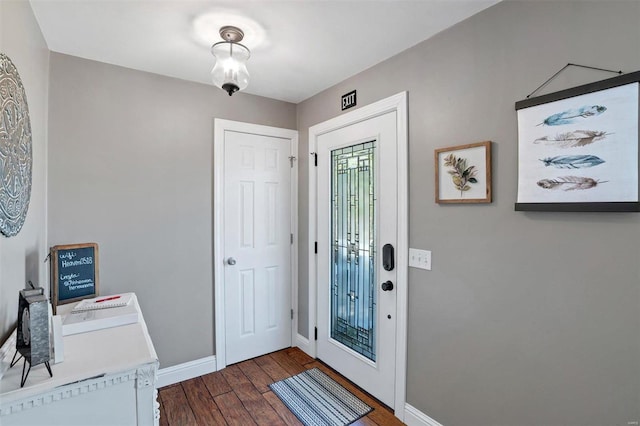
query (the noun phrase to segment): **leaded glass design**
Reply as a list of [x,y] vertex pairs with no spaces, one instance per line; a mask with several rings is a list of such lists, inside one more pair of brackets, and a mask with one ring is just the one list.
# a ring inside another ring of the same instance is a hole
[[375,345],[376,309],[376,287],[375,180],[375,141],[372,141],[332,151],[332,172],[331,209],[332,213],[331,236],[332,245],[331,274],[331,337],[346,346],[372,360],[376,360]]

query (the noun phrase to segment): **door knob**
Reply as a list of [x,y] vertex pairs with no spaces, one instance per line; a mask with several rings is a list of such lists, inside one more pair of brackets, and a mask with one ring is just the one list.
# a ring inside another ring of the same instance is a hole
[[392,282],[390,281],[383,282],[381,287],[383,291],[389,291],[393,290],[394,286]]
[[226,264],[227,262],[227,264],[232,266],[236,264],[236,260],[232,257],[230,257],[229,259],[228,257]]

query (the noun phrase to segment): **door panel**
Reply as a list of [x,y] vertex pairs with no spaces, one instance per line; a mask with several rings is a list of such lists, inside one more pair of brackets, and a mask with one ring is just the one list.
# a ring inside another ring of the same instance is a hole
[[317,192],[318,220],[318,269],[317,273],[318,303],[318,357],[389,406],[394,407],[395,365],[396,291],[382,291],[381,284],[387,281],[396,282],[396,270],[387,271],[382,268],[382,246],[388,243],[395,246],[397,241],[397,190],[396,112],[382,115],[317,136],[318,166]]
[[242,320],[241,335],[245,336],[254,334],[255,328],[255,291],[254,270],[245,270],[240,272],[240,277],[241,287],[239,316]]
[[[291,263],[291,205],[290,164],[288,160],[292,140],[274,137],[230,131],[226,131],[224,138],[224,165],[225,169],[224,204],[225,313],[226,363],[230,364],[291,346],[291,277],[290,273]],[[228,262],[230,258],[236,261],[233,265]]]

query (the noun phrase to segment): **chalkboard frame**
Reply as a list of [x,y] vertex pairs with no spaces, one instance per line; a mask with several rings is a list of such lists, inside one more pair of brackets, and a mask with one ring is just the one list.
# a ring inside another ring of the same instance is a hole
[[[80,243],[78,244],[57,245],[50,248],[50,255],[49,259],[50,263],[50,270],[51,296],[52,306],[55,314],[56,306],[77,302],[86,298],[91,298],[99,295],[99,248],[97,243]],[[94,285],[94,289],[93,293],[78,297],[59,300],[60,292],[59,284],[58,253],[61,251],[77,249],[81,249],[83,248],[93,248]]]

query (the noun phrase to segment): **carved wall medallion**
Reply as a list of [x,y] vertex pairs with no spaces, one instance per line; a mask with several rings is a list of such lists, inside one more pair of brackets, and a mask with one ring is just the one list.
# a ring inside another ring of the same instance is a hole
[[32,181],[32,135],[26,94],[21,79],[15,66],[8,56],[0,52],[0,232],[9,237],[17,235],[21,229],[26,218],[30,200]]

